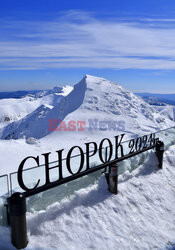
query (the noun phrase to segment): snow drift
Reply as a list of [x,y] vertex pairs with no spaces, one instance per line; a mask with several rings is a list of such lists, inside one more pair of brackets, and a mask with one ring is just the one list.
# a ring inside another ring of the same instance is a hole
[[[175,158],[175,146],[173,146],[165,153],[164,162],[164,167],[161,171],[157,169],[157,160],[154,153],[150,154],[148,161],[142,166],[130,174],[126,173],[119,177],[119,192],[117,196],[111,194],[107,189],[106,179],[102,177],[99,182],[85,189],[85,188],[75,192],[72,196],[54,204],[44,210],[27,214],[27,218],[29,242],[27,250],[66,249],[120,249],[124,250],[137,249],[160,249],[162,250],[169,249],[173,250],[175,242],[175,212],[174,208],[175,198],[174,194],[175,182],[174,184],[175,172],[174,164]],[[14,249],[10,242],[10,232],[9,227],[0,227],[0,248],[5,249]]]

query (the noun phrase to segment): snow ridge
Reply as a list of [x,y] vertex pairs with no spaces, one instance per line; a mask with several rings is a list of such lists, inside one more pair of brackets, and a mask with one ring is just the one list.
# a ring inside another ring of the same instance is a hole
[[57,119],[60,121],[64,120],[65,116],[77,109],[82,104],[85,92],[86,87],[86,83],[83,79],[80,83],[76,84],[71,92],[67,95],[66,94],[66,89],[62,96],[55,93],[54,97],[56,97],[56,102],[54,103],[54,107],[52,107],[52,108],[47,105],[43,104],[41,105],[35,110],[22,119],[16,122],[14,122],[5,127],[5,128],[2,133],[2,139],[17,139],[26,136],[27,138],[32,137],[39,139],[45,136],[49,133],[48,127],[48,123],[49,119]]
[[[89,119],[93,120],[98,118],[102,120],[115,121],[123,124],[122,129],[118,128],[118,131],[123,130],[127,132],[135,133],[136,130],[143,133],[143,131],[148,132],[153,130],[158,130],[169,127],[175,124],[167,117],[162,114],[160,115],[158,111],[148,104],[144,102],[141,98],[126,90],[120,86],[105,79],[88,75],[86,75],[80,82],[75,85],[73,89],[69,88],[68,92],[61,90],[64,94],[59,92],[59,87],[52,90],[52,94],[48,95],[43,94],[43,98],[40,95],[40,99],[46,98],[51,95],[54,95],[54,99],[56,96],[56,101],[52,103],[54,107],[47,106],[48,103],[42,103],[42,105],[25,117],[6,126],[2,132],[2,139],[16,139],[21,138],[24,136],[29,137],[42,138],[50,133],[49,129],[49,119],[56,119],[60,121],[65,120],[65,121],[72,120],[86,121],[87,126]],[[53,94],[54,91],[58,92]]]

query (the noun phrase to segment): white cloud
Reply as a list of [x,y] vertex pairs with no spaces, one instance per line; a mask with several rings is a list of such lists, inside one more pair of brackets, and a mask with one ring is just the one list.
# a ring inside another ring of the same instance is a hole
[[[158,21],[158,26],[155,25],[155,21],[150,19],[147,25],[139,21],[130,22],[113,20],[95,19],[87,13],[70,11],[62,16],[50,22],[26,21],[22,22],[16,21],[1,21],[1,25],[0,30],[1,34],[0,39],[0,70],[25,69],[66,68],[84,67],[97,68],[104,68],[123,69],[127,68],[136,69],[175,69],[175,27],[172,26],[173,19],[169,28],[169,21],[163,19]],[[153,21],[155,26],[150,26]]]

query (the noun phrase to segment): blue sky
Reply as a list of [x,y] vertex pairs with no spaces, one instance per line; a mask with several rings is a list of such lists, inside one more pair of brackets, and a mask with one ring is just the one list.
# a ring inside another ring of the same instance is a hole
[[8,0],[0,2],[0,91],[32,89],[40,89],[51,88],[57,85],[64,84],[73,84],[79,81],[85,74],[89,74],[106,78],[118,83],[129,90],[142,92],[175,93],[175,0],[169,0],[99,0],[87,1],[69,0],[60,1],[58,0],[32,0],[28,1],[22,0]]

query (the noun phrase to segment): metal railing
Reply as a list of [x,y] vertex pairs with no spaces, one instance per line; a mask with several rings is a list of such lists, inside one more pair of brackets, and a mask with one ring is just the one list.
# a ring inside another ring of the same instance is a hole
[[[44,184],[45,180],[44,179],[45,164],[27,169],[23,170],[23,174],[27,176],[26,179],[36,171],[38,171],[39,176],[43,170],[43,178],[37,188],[32,190],[33,184],[35,181],[30,179],[29,187],[30,190],[26,191],[21,189],[18,182],[18,172],[14,172],[10,174],[10,197],[8,201],[10,209],[11,225],[16,223],[12,223],[14,216],[19,215],[16,217],[24,216],[26,209],[26,197],[31,197],[27,199],[27,207],[29,208],[31,202],[34,206],[36,199],[31,198],[41,192],[43,195],[48,192],[51,195],[51,188],[54,188],[55,197],[49,201],[53,203],[55,201],[64,197],[65,191],[67,189],[72,193],[76,190],[93,182],[101,175],[101,170],[105,168],[106,178],[111,192],[116,194],[118,190],[118,176],[127,170],[132,171],[145,161],[148,151],[155,148],[159,163],[159,168],[162,168],[163,152],[164,150],[162,150],[163,144],[160,143],[160,139],[165,143],[165,150],[169,148],[169,146],[175,144],[175,127],[173,127],[168,129],[156,132],[155,134],[144,135],[144,136],[129,140],[121,143],[122,149],[125,153],[120,152],[121,156],[116,158],[113,152],[109,161],[108,160],[110,153],[110,146],[106,147],[102,147],[102,155],[104,156],[105,162],[100,164],[99,155],[98,153],[97,156],[93,155],[90,167],[86,170],[86,165],[82,167],[82,169],[73,175],[65,171],[62,179],[56,179],[55,174],[58,169],[58,161],[50,162],[48,167],[50,172],[52,171],[50,183]],[[2,204],[4,205],[5,201],[9,195],[9,190],[8,175],[0,176],[0,192],[1,190],[2,178],[6,179],[6,192],[0,193],[0,199],[3,200]],[[14,238],[12,241],[15,246],[27,245],[27,235],[24,237],[23,242],[16,242],[16,232]],[[75,166],[81,156],[81,154],[78,154],[70,157],[70,159],[74,159]],[[15,228],[15,232],[21,230],[26,234],[26,231],[24,227],[25,220],[23,217],[23,229]],[[136,158],[139,164],[132,166],[131,158]],[[9,218],[4,214],[5,208],[3,208],[3,213],[0,212],[0,223],[3,217]],[[64,167],[66,167],[66,158],[62,159]],[[18,207],[18,212],[13,209],[14,205]],[[153,135],[152,142],[147,139]],[[89,153],[94,153],[92,149]],[[59,190],[62,195],[58,195]],[[143,158],[139,163],[139,159]],[[74,188],[71,187],[73,183]],[[37,176],[35,173],[35,179]],[[69,188],[68,188],[69,182],[70,184]],[[44,205],[48,206],[48,203]],[[145,157],[141,156],[145,155]],[[21,211],[21,215],[19,211]]]

